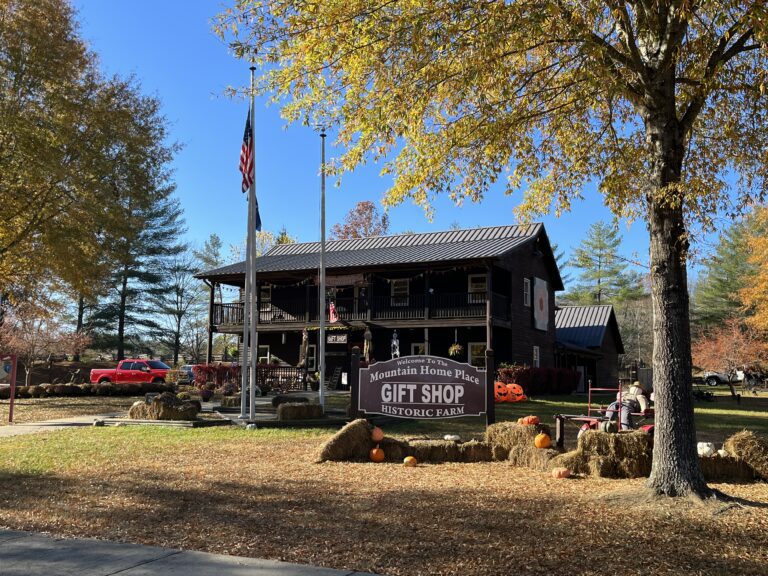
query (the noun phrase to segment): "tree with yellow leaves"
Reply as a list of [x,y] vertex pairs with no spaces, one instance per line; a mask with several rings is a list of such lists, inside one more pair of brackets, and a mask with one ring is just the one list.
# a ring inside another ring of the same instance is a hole
[[753,271],[749,278],[745,280],[744,286],[739,292],[746,311],[750,313],[745,320],[751,327],[764,333],[768,333],[768,235],[768,207],[757,207],[751,219],[751,225],[748,231],[747,238],[749,253],[747,260]]
[[[239,0],[217,19],[217,29],[239,56],[262,67],[258,89],[283,103],[286,119],[333,127],[345,151],[337,166],[348,171],[368,159],[385,161],[383,171],[395,178],[384,202],[391,205],[409,198],[426,207],[440,193],[457,200],[479,200],[501,176],[506,194],[524,190],[518,213],[523,216],[568,210],[587,182],[597,180],[607,206],[618,216],[646,218],[649,230],[655,342],[653,359],[657,422],[653,467],[647,486],[658,494],[710,496],[698,464],[691,394],[691,356],[686,264],[690,240],[687,225],[691,219],[706,220],[718,208],[739,205],[765,193],[768,100],[763,96],[767,68],[764,44],[768,14],[763,3],[665,0],[555,0],[507,2],[500,0],[348,0],[342,1]],[[726,180],[725,173],[739,175],[737,182]]]

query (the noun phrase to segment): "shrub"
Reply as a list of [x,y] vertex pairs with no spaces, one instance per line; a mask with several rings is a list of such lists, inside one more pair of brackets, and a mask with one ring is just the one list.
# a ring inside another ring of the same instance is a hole
[[527,396],[557,394],[570,394],[576,390],[580,377],[579,372],[563,368],[532,368],[527,366],[509,365],[501,365],[497,372],[497,380],[506,383],[516,383],[522,387]]
[[194,383],[198,388],[202,388],[208,383],[214,383],[215,387],[219,387],[225,383],[239,382],[241,374],[240,365],[228,365],[217,363],[219,364],[201,364],[193,366]]
[[3,386],[5,387],[0,387],[0,400],[6,400],[10,399],[10,386]]
[[54,384],[46,383],[41,385],[40,384],[41,392],[40,397],[49,397],[54,395]]
[[32,398],[40,398],[43,394],[43,390],[41,386],[38,385],[34,385],[29,387],[29,393]]
[[81,391],[81,395],[90,395],[94,393],[94,387],[92,384],[88,383],[87,384],[83,384],[79,385],[79,387]]
[[230,382],[224,384],[216,390],[222,395],[227,396],[237,394],[239,391],[239,386],[234,383]]
[[181,392],[176,395],[179,400],[186,401],[190,400],[191,398],[190,394],[187,392]]
[[27,386],[18,386],[16,387],[15,396],[18,398],[30,398],[29,387]]
[[110,396],[115,395],[115,386],[111,383],[102,383],[93,385],[94,390],[96,395],[101,396]]

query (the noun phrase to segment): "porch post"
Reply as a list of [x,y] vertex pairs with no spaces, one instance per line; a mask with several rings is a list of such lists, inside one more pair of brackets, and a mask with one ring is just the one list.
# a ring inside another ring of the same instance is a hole
[[494,346],[493,343],[493,331],[492,298],[492,265],[486,265],[486,324],[486,348],[492,350]]
[[494,353],[492,349],[487,348],[485,353],[486,375],[486,422],[487,426],[495,423],[495,403],[494,392],[495,374]]
[[348,416],[351,418],[357,418],[361,416],[358,411],[359,401],[359,384],[360,362],[360,348],[356,346],[352,348],[351,361],[351,366],[349,382],[350,388],[350,410]]
[[209,320],[208,327],[207,347],[206,354],[206,363],[209,364],[212,362],[212,355],[214,323],[214,298],[216,282],[209,283],[205,281],[206,284],[208,284],[210,292],[209,296],[208,319]]

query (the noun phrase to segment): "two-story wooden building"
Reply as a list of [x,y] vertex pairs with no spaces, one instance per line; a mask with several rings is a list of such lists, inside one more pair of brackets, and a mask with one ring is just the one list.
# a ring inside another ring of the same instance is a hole
[[[350,352],[355,345],[366,351],[370,361],[390,359],[398,351],[400,355],[423,354],[450,357],[482,366],[486,347],[494,349],[496,361],[541,366],[554,366],[555,343],[555,291],[564,289],[546,232],[541,223],[332,241],[326,243],[326,374],[349,370]],[[280,363],[296,366],[299,361],[303,329],[309,331],[308,370],[315,371],[317,363],[319,243],[279,244],[257,259],[259,362]],[[242,334],[243,303],[215,303],[213,297],[218,283],[243,288],[246,263],[242,262],[198,274],[211,287],[210,332]]]

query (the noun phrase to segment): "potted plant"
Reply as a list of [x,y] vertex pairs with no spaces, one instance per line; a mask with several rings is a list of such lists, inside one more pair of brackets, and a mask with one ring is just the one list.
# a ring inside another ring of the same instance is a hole
[[449,347],[448,352],[449,356],[454,357],[461,355],[464,349],[462,345],[458,343],[454,343]]

